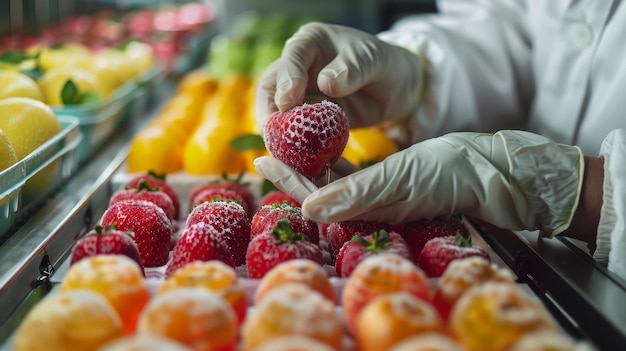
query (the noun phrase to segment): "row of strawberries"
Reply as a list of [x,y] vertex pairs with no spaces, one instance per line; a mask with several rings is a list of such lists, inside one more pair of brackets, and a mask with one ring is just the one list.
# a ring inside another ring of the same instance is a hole
[[[384,252],[397,254],[413,261],[431,277],[439,277],[450,261],[457,258],[476,255],[488,258],[487,252],[479,246],[471,245],[469,232],[460,219],[455,217],[445,220],[424,220],[392,226],[386,223],[362,221],[348,221],[320,225],[302,216],[298,203],[286,194],[276,191],[267,194],[257,203],[252,192],[240,179],[225,179],[196,187],[192,191],[187,204],[190,210],[187,215],[181,214],[181,200],[175,188],[162,177],[149,173],[134,176],[112,195],[109,204],[96,228],[77,242],[72,253],[71,264],[85,257],[97,254],[110,253],[123,254],[132,258],[143,267],[159,267],[167,265],[166,276],[170,276],[175,270],[192,261],[220,260],[234,267],[246,265],[249,278],[261,278],[266,272],[279,263],[293,258],[307,258],[319,263],[333,265],[339,277],[349,277],[358,263],[368,256]],[[330,257],[324,255],[324,251],[328,252]],[[183,233],[178,237],[178,229]],[[182,228],[176,228],[181,222]]]

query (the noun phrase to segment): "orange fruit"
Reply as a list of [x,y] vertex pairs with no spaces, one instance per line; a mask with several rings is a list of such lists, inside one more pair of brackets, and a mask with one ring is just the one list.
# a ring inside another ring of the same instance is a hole
[[475,285],[483,283],[487,281],[494,281],[507,282],[515,284],[514,278],[510,273],[484,258],[476,256],[452,261],[435,285],[433,296],[433,304],[438,310],[443,319],[447,322],[450,311],[458,299],[470,288]]
[[400,150],[395,141],[388,136],[381,129],[374,127],[368,127],[364,128],[358,128],[350,130],[348,142],[341,156],[353,164],[360,167],[364,167],[381,161],[390,155]]
[[557,331],[556,325],[546,310],[537,299],[528,294],[515,284],[490,281],[473,287],[463,294],[454,306],[450,314],[449,327],[451,333],[468,351],[491,351],[508,349],[526,334],[540,330],[547,331]]
[[326,344],[336,350],[340,350],[342,345],[343,327],[335,312],[335,305],[319,293],[300,283],[289,283],[277,287],[264,297],[246,319],[241,332],[243,350],[253,350],[265,343],[277,338],[288,336],[304,336]]
[[283,337],[279,337],[269,340],[253,350],[254,351],[337,351],[326,344],[305,336],[285,336]]
[[137,331],[140,334],[146,333],[162,336],[177,341],[196,351],[217,351],[234,350],[237,342],[238,325],[235,314],[229,304],[219,296],[203,288],[179,288],[156,296],[150,302],[142,313],[138,322]]
[[357,266],[347,281],[342,293],[342,303],[345,321],[349,331],[354,335],[356,331],[356,324],[358,316],[364,306],[375,298],[384,294],[399,292],[407,292],[423,300],[429,300],[429,284],[424,272],[409,260],[394,254],[378,254],[366,258]]
[[141,268],[134,260],[122,255],[97,255],[82,259],[70,267],[60,286],[61,293],[79,290],[87,290],[98,293],[104,297],[113,307],[120,317],[126,333],[134,332],[138,316],[151,297]]
[[192,262],[176,270],[173,275],[166,279],[156,294],[160,295],[179,288],[190,287],[204,288],[211,292],[218,294],[228,302],[237,316],[238,323],[242,324],[245,318],[248,306],[248,302],[245,292],[242,287],[238,282],[237,274],[234,268],[220,261],[215,260],[206,262],[198,261]]
[[392,347],[389,351],[464,351],[464,349],[453,339],[447,334],[431,332],[425,332],[405,339]]
[[101,346],[123,336],[122,323],[117,313],[101,295],[87,290],[76,290],[49,296],[34,306],[19,326],[14,336],[13,351],[22,351],[43,349],[53,351],[96,350]]
[[301,283],[318,292],[330,301],[335,303],[335,293],[328,274],[326,270],[320,265],[313,261],[305,259],[293,259],[281,263],[270,270],[260,281],[254,296],[254,300],[255,304],[260,303],[265,296],[276,288],[284,284],[291,283]]
[[387,350],[399,342],[416,334],[428,332],[444,332],[444,324],[435,308],[429,303],[407,292],[398,292],[378,296],[368,303],[358,315],[356,323],[355,337],[360,351],[370,351]]
[[182,169],[183,137],[177,129],[156,125],[151,125],[138,132],[133,138],[130,145],[127,161],[127,171],[130,173],[136,173],[153,171],[159,174],[167,174],[174,173]]
[[591,350],[592,348],[580,345],[568,335],[554,331],[535,331],[537,332],[528,333],[517,341],[510,349],[510,351],[556,351],[587,350]]
[[191,351],[191,349],[173,340],[156,335],[146,334],[134,334],[123,337],[107,344],[97,351],[141,351],[145,350],[158,351]]

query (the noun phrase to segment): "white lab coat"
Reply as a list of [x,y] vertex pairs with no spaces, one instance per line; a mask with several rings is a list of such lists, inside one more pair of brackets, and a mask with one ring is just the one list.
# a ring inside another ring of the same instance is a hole
[[[443,0],[438,3],[440,14],[411,16],[401,20],[388,31],[378,35],[382,39],[422,53],[427,63],[425,71],[425,91],[416,117],[408,128],[410,141],[414,142],[458,130],[495,131],[499,129],[522,128],[544,135],[557,142],[578,145],[586,155],[598,156],[605,137],[602,153],[607,160],[604,202],[595,258],[601,261],[609,259],[608,268],[626,279],[626,3],[621,1],[573,0],[520,0],[516,1],[494,0]],[[610,131],[624,128],[607,139]]]

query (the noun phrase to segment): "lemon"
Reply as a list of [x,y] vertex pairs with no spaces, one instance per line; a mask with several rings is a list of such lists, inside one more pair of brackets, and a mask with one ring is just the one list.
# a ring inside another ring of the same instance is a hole
[[360,167],[364,167],[380,161],[399,150],[397,144],[379,128],[374,127],[358,128],[350,130],[348,142],[341,156],[353,164]]
[[136,69],[130,58],[121,51],[119,50],[108,48],[110,49],[104,49],[100,51],[96,54],[95,61],[99,64],[103,64],[114,69],[123,82],[127,82],[135,78],[136,73]]
[[73,66],[80,62],[90,60],[92,55],[89,49],[79,44],[68,44],[61,47],[49,48],[41,50],[39,58],[39,66],[44,72],[56,67]]
[[78,67],[82,68],[94,74],[100,85],[103,94],[102,99],[105,99],[115,92],[124,82],[123,78],[115,69],[115,68],[109,65],[103,60],[90,60],[78,63]]
[[148,44],[136,41],[132,41],[125,46],[124,54],[128,59],[134,72],[134,77],[140,76],[149,71],[153,67],[154,63],[154,56],[152,47]]
[[[62,94],[63,89],[67,81],[70,80],[76,85],[79,95],[92,94],[101,100],[105,95],[105,92],[96,76],[92,73],[82,68],[76,67],[63,66],[50,69],[39,79],[39,84],[44,94],[45,102],[51,106],[61,106],[65,105],[63,101]],[[80,103],[80,101],[76,101],[75,103]]]
[[11,142],[6,134],[0,129],[0,172],[10,167],[18,162],[18,158]]
[[9,97],[27,97],[42,101],[43,97],[42,91],[36,81],[24,74],[16,71],[8,70],[0,70],[0,100]]

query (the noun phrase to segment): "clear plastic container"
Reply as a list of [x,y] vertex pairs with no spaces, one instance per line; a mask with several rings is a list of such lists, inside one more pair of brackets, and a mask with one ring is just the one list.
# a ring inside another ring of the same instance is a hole
[[61,127],[61,131],[14,165],[0,173],[0,237],[5,235],[13,226],[16,222],[25,217],[33,210],[62,183],[73,175],[78,167],[78,148],[83,137],[80,131],[78,118],[69,116],[58,116]]

